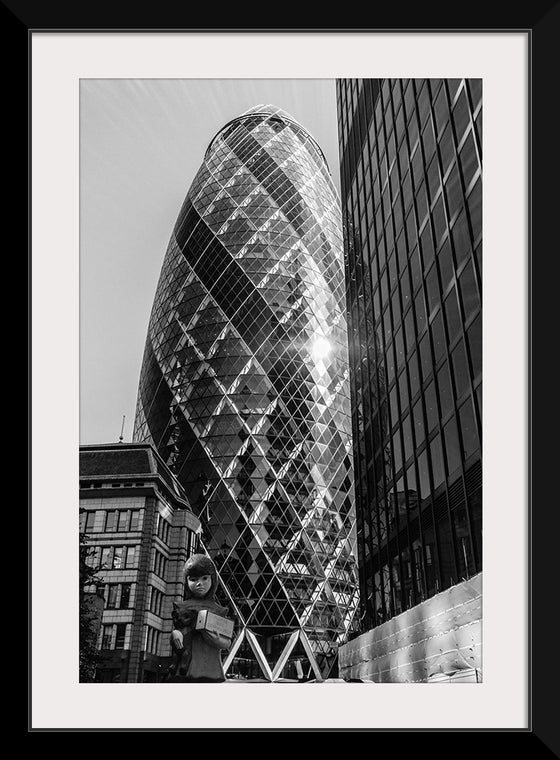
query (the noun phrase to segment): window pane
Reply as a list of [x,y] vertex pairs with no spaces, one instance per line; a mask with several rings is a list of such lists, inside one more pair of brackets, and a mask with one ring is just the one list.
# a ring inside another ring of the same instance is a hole
[[479,384],[476,389],[475,393],[476,397],[476,406],[478,415],[478,419],[481,420],[482,418],[482,384]]
[[428,312],[430,316],[440,303],[440,295],[438,278],[437,273],[437,269],[434,265],[427,276],[426,280],[428,304]]
[[113,569],[120,569],[123,565],[122,566],[123,552],[123,547],[115,547],[114,550],[113,562],[112,565]]
[[403,430],[404,452],[404,458],[406,462],[413,453],[413,444],[410,414],[407,414],[403,421]]
[[126,624],[116,624],[116,630],[115,649],[124,649],[125,644],[126,630]]
[[388,263],[388,267],[390,283],[390,290],[392,290],[397,281],[397,267],[396,256],[393,252],[390,257]]
[[85,531],[86,533],[91,532],[93,532],[96,512],[94,511],[89,511],[86,516]]
[[404,370],[399,377],[398,381],[400,396],[400,404],[401,412],[406,409],[409,405],[410,401],[407,384],[407,376]]
[[477,115],[475,124],[478,141],[478,145],[482,146],[482,108]]
[[461,330],[462,320],[457,299],[456,289],[452,288],[444,303],[446,319],[450,343],[453,343],[456,338],[460,335]]
[[118,531],[122,532],[127,530],[128,520],[128,512],[125,510],[120,510],[118,518]]
[[463,210],[453,226],[452,234],[456,257],[458,264],[460,264],[467,256],[471,250],[471,244],[469,231],[466,216]]
[[390,315],[390,311],[388,308],[383,315],[383,321],[385,337],[385,344],[388,344],[392,338],[392,328]]
[[437,157],[434,156],[429,166],[427,171],[428,177],[428,181],[430,196],[430,202],[434,201],[438,193],[440,185],[440,181],[439,168],[438,164]]
[[412,463],[409,467],[406,472],[407,476],[407,489],[409,500],[409,506],[411,511],[416,508],[418,504],[417,499],[416,476],[415,472],[414,463]]
[[429,90],[424,82],[421,86],[421,91],[417,96],[418,108],[419,120],[422,127],[423,127],[426,121],[429,111],[430,103]]
[[473,178],[478,168],[478,163],[474,140],[472,132],[469,132],[468,136],[460,152],[460,158],[465,188],[468,189]]
[[444,354],[446,345],[442,314],[440,310],[437,314],[431,326],[432,337],[434,350],[435,362],[437,364]]
[[437,488],[444,480],[444,471],[443,454],[440,435],[439,435],[430,442],[430,453],[432,464],[432,469],[434,481],[434,488]]
[[426,216],[428,212],[428,200],[427,196],[426,185],[423,181],[416,194],[417,208],[417,215],[418,227],[420,227]]
[[425,499],[430,495],[429,476],[427,456],[426,450],[418,457],[418,467],[420,482],[420,495],[421,499]]
[[452,133],[449,123],[445,128],[439,142],[442,164],[442,169],[444,176],[454,158],[454,146]]
[[120,608],[127,609],[129,606],[131,591],[131,583],[123,583],[121,589],[121,593]]
[[425,158],[426,163],[429,163],[435,151],[435,140],[432,127],[431,120],[427,120],[427,121],[422,133],[422,139],[424,148]]
[[407,233],[408,245],[409,250],[412,250],[417,244],[417,234],[416,219],[415,214],[413,206],[409,212],[406,219],[406,229]]
[[113,547],[103,547],[101,554],[101,568],[110,568],[112,563],[111,562]]
[[141,510],[134,510],[131,512],[131,516],[130,531],[136,531],[139,529],[140,511]]
[[402,315],[400,307],[398,288],[396,288],[391,297],[391,307],[393,318],[393,323],[395,331],[401,320]]
[[425,437],[425,428],[423,418],[422,403],[420,398],[413,408],[413,415],[416,439],[417,445],[420,445],[423,441]]
[[453,399],[448,363],[446,361],[439,371],[437,376],[440,401],[442,412],[442,417],[444,420],[453,408]]
[[112,625],[103,625],[103,632],[101,648],[104,649],[110,649],[111,647],[113,630],[114,626]]
[[108,592],[106,605],[108,609],[114,609],[116,606],[118,588],[117,584],[111,584],[108,588]]
[[393,435],[394,460],[394,473],[396,474],[400,468],[402,464],[402,457],[400,439],[398,431]]
[[410,283],[407,270],[406,270],[400,280],[402,300],[403,312],[405,312],[411,302],[411,294]]
[[422,232],[420,237],[424,270],[426,271],[434,259],[434,247],[433,243],[430,223],[428,222]]
[[438,256],[439,271],[441,282],[442,292],[445,292],[452,281],[454,276],[454,265],[452,255],[451,246],[449,240],[446,240]]
[[435,118],[438,132],[439,134],[446,123],[449,117],[449,114],[447,102],[445,87],[442,87],[439,91],[434,104]]
[[407,171],[406,175],[403,180],[402,184],[403,190],[403,200],[405,209],[405,213],[408,213],[410,206],[411,206],[413,197],[412,192],[412,180],[410,172],[408,172],[406,167],[408,162],[406,162],[405,166],[400,167],[402,172]]
[[389,396],[390,400],[391,420],[391,427],[393,427],[397,422],[399,418],[398,398],[397,393],[397,388],[395,385],[391,390]]
[[114,531],[115,527],[115,523],[116,511],[108,511],[106,515],[105,532],[110,532]]
[[475,378],[481,373],[482,369],[482,317],[479,315],[470,326],[467,333],[471,361],[473,369],[473,374]]
[[474,267],[471,261],[469,261],[460,276],[459,281],[461,295],[466,321],[478,310],[480,304],[479,299]]
[[412,282],[412,286],[413,292],[416,292],[417,287],[419,286],[422,280],[421,269],[421,265],[419,255],[419,251],[418,247],[415,247],[411,255],[410,260],[410,269]]
[[435,238],[435,245],[436,249],[439,249],[447,230],[447,225],[442,196],[440,195],[433,210],[432,214]]
[[464,452],[464,457],[467,458],[479,450],[478,430],[475,421],[474,413],[472,405],[472,400],[470,399],[460,408],[459,412],[460,426]]
[[445,425],[444,430],[445,444],[449,475],[452,475],[455,470],[461,465],[461,459],[458,434],[455,418],[454,417]]
[[391,384],[395,376],[395,362],[394,357],[393,346],[391,345],[388,349],[386,353],[387,374],[389,386]]
[[412,398],[414,398],[420,387],[420,381],[418,365],[418,360],[416,350],[411,356],[409,360],[409,373],[411,389]]
[[388,290],[387,285],[386,270],[384,270],[380,277],[380,281],[381,289],[380,287],[382,304],[384,307],[387,302],[388,298]]
[[469,110],[464,88],[461,92],[453,110],[453,119],[457,136],[457,140],[459,143],[469,123]]
[[456,164],[454,164],[445,182],[445,187],[448,204],[450,221],[452,220],[456,213],[462,208],[463,194],[460,180],[459,171]]
[[437,426],[439,419],[434,383],[431,381],[425,392],[426,413],[428,425],[428,431],[430,432]]
[[406,315],[404,320],[406,343],[407,350],[410,351],[414,347],[416,334],[415,331],[414,318],[413,309],[410,309]]
[[453,351],[452,356],[453,373],[457,394],[457,398],[459,398],[469,389],[469,373],[467,360],[464,343],[465,342],[461,341]]
[[475,110],[478,103],[482,97],[482,79],[478,78],[479,79],[469,79],[468,82],[471,97]]
[[469,196],[467,202],[473,237],[475,244],[482,232],[482,186],[480,176],[476,182],[474,187]]
[[402,327],[399,327],[395,335],[395,346],[397,367],[402,366],[405,357],[403,335]]
[[420,342],[420,354],[422,373],[423,381],[427,380],[431,375],[433,370],[433,364],[431,354],[429,337],[426,333]]
[[459,577],[466,578],[476,572],[474,559],[471,548],[470,535],[466,510],[464,504],[453,512],[452,517],[456,540]]

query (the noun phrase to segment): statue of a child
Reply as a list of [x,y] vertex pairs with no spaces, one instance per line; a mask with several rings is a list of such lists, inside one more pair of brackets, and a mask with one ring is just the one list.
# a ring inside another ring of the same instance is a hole
[[185,565],[186,586],[184,602],[174,603],[172,616],[174,628],[170,637],[171,648],[175,656],[175,675],[172,680],[188,682],[221,682],[225,680],[220,651],[229,648],[231,640],[226,637],[204,629],[199,630],[195,628],[199,611],[206,610],[226,618],[228,610],[216,601],[215,596],[217,581],[216,567],[210,558],[202,554],[195,554],[188,559]]

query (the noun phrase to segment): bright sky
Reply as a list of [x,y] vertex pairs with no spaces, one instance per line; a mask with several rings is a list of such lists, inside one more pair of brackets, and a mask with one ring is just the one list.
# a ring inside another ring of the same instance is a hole
[[252,106],[268,103],[286,110],[310,132],[324,151],[337,189],[339,185],[335,81],[315,79],[267,80],[81,79],[80,102],[80,444],[117,442],[124,414],[124,441],[132,439],[137,389],[149,317],[163,259],[178,212],[211,139],[228,122]]

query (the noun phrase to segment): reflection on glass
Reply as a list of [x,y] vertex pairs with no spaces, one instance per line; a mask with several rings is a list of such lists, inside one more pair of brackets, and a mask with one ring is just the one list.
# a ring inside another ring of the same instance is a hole
[[[357,429],[367,431],[363,462],[369,479],[362,478],[358,502],[380,529],[376,537],[368,533],[371,570],[365,570],[365,619],[374,625],[480,570],[480,521],[473,517],[480,494],[480,470],[481,332],[481,155],[475,124],[481,121],[479,112],[480,80],[467,90],[462,80],[392,80],[395,106],[376,98],[377,88],[386,82],[362,82],[358,91],[368,91],[372,100],[365,110],[354,102],[346,107],[347,140],[342,162],[342,203],[363,230],[375,228],[370,253],[361,247],[358,237],[349,238],[349,262],[351,319],[360,337],[360,357],[377,368],[379,382],[370,383],[362,365],[363,381],[355,383]],[[370,206],[359,198],[362,168],[376,178]],[[336,85],[339,96],[351,92],[355,84],[343,79]],[[375,414],[387,392],[390,414]],[[376,265],[371,273],[375,296],[367,282],[369,261]],[[362,448],[359,435],[355,444],[358,455]],[[408,130],[408,139],[400,140],[401,131]],[[474,183],[470,195],[464,183]],[[366,323],[367,339],[360,334]],[[369,324],[374,319],[375,337]],[[402,87],[403,105],[398,103]]]
[[[178,476],[203,524],[204,549],[220,558],[220,574],[239,620],[250,629],[280,636],[292,627],[304,627],[312,637],[314,650],[327,672],[333,661],[323,654],[349,632],[358,605],[356,564],[349,547],[355,530],[346,324],[342,238],[338,200],[321,151],[310,136],[285,113],[271,106],[258,106],[229,123],[212,141],[179,215],[158,283],[139,386],[134,440],[151,440]],[[378,206],[378,196],[365,205],[370,189],[361,169],[352,179],[352,190],[344,205],[352,237],[351,292],[358,300],[351,350],[357,361],[368,358],[374,307],[367,303],[370,256],[363,244],[372,224],[371,209]],[[381,342],[376,349],[376,360],[352,377],[357,401],[356,443],[362,493],[368,493],[366,474],[373,455],[371,423],[378,409],[378,398],[387,392]],[[388,283],[384,272],[378,305],[386,306]],[[375,423],[374,443],[389,432],[388,425]],[[165,576],[166,558],[159,554],[153,571]],[[396,144],[389,138],[389,157],[396,155]],[[385,187],[384,210],[389,211],[391,200]],[[392,339],[390,316],[387,312],[387,337]],[[395,279],[395,253],[388,272]],[[201,495],[209,479],[211,490]],[[395,368],[388,366],[389,383]]]

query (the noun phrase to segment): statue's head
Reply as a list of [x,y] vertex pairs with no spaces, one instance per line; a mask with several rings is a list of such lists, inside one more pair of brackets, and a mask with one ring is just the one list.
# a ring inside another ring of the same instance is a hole
[[194,598],[202,598],[215,599],[215,595],[217,584],[217,571],[214,562],[207,556],[203,554],[194,554],[185,563],[184,573],[186,582],[185,589],[185,599]]

